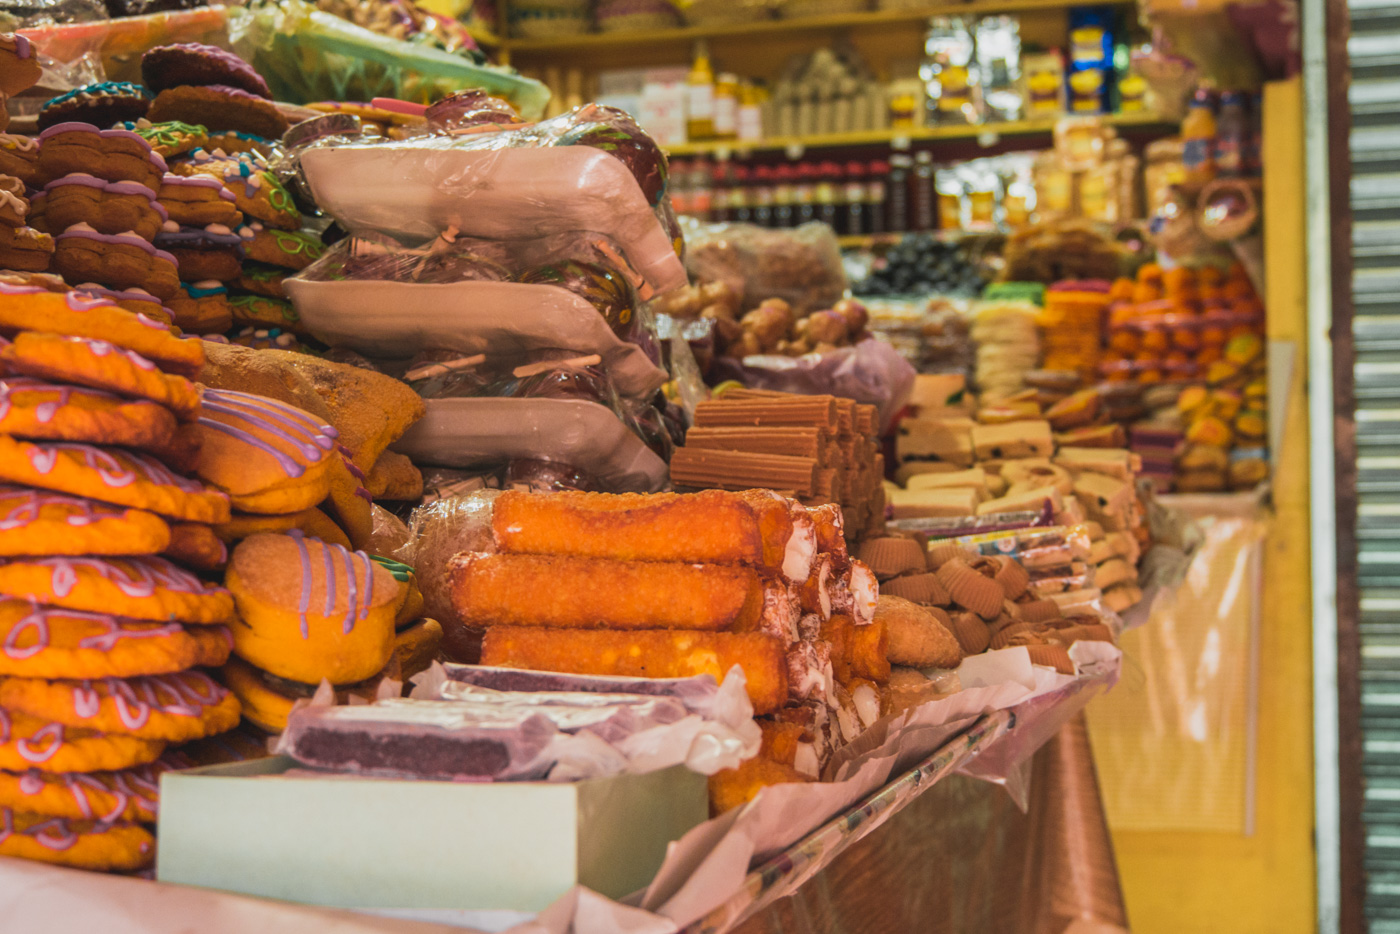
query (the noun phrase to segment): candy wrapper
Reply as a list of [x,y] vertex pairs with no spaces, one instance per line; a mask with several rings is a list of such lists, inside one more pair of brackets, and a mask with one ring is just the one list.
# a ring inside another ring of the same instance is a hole
[[710,383],[735,380],[750,388],[810,395],[829,394],[877,406],[882,433],[887,432],[912,393],[916,374],[914,369],[890,344],[878,339],[867,339],[851,347],[793,358],[780,356],[749,356],[740,361],[725,357],[715,361],[708,375]]
[[767,298],[785,299],[797,315],[833,306],[848,288],[835,233],[828,224],[808,223],[794,229],[772,230],[749,224],[729,223],[708,225],[687,225],[685,232],[687,246],[686,267],[696,281],[725,283],[729,289],[743,297],[741,308],[754,308]]
[[452,677],[438,664],[417,678],[410,698],[385,698],[368,705],[334,706],[327,701],[330,692],[294,709],[276,748],[304,765],[386,777],[450,780],[529,780],[572,781],[614,774],[648,772],[682,763],[703,774],[734,767],[757,753],[761,738],[746,691],[743,671],[736,666],[717,687],[711,679],[683,679],[694,683],[672,687],[691,699],[690,704],[668,694],[562,689],[497,690]]
[[602,234],[618,245],[628,264],[640,274],[642,298],[685,285],[685,271],[679,259],[683,240],[668,199],[666,158],[654,142],[624,112],[593,104],[536,124],[501,124],[482,116],[482,122],[464,126],[452,114],[430,119],[419,135],[400,140],[375,140],[332,135],[311,141],[296,153],[299,170],[318,205],[352,233],[381,232],[408,243],[428,242],[449,230],[468,236],[502,240],[588,230]]

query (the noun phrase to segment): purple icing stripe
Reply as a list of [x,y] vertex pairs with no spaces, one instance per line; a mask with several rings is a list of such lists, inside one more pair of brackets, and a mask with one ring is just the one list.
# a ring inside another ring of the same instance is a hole
[[38,137],[41,146],[46,141],[57,135],[70,132],[94,133],[102,138],[128,139],[137,142],[146,151],[151,162],[164,173],[168,168],[163,158],[154,151],[150,143],[138,134],[122,129],[101,129],[91,124],[71,121],[54,125],[40,133]]
[[76,238],[89,239],[109,244],[135,246],[140,248],[155,258],[167,261],[175,266],[177,260],[168,252],[158,249],[152,244],[137,236],[128,234],[108,235],[101,234],[94,231],[76,231],[71,228],[58,236],[54,239]]
[[222,181],[214,177],[205,175],[187,176],[181,176],[173,174],[166,174],[161,181],[162,187],[166,185],[179,186],[206,187],[219,189],[220,196],[225,200],[236,201],[235,195],[225,187]]

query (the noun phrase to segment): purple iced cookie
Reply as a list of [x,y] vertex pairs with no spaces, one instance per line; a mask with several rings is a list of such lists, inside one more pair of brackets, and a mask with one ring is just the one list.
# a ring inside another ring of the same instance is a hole
[[194,43],[184,43],[152,48],[141,57],[141,73],[146,86],[156,93],[174,87],[184,85],[206,86],[219,85],[237,88],[266,99],[271,99],[272,95],[264,79],[246,62],[233,53],[214,46]]
[[485,124],[505,124],[518,123],[521,119],[517,111],[507,101],[490,95],[479,89],[469,89],[456,92],[428,107],[424,113],[431,129],[439,131],[468,128]]
[[46,102],[41,109],[38,118],[40,131],[65,122],[79,122],[91,124],[96,127],[107,127],[126,121],[137,121],[145,116],[151,104],[151,95],[140,85],[127,82],[103,82],[76,89]]

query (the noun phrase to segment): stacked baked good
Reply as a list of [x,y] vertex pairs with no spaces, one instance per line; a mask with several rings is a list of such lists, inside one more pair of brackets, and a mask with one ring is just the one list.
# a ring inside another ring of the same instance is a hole
[[805,396],[749,389],[730,389],[720,397],[698,404],[684,447],[676,450],[671,462],[671,480],[679,488],[737,490],[760,488],[779,490],[809,506],[836,504],[841,508],[847,537],[854,541],[884,526],[883,455],[879,453],[877,407],[834,396]]
[[971,329],[971,336],[976,345],[976,383],[984,398],[990,401],[1012,396],[1024,389],[1024,375],[1037,366],[1041,352],[1041,338],[1037,323],[1038,307],[1026,302],[1002,301],[980,303],[974,312]]
[[227,553],[210,528],[230,518],[229,496],[188,476],[221,452],[201,449],[201,420],[207,417],[195,382],[204,362],[203,345],[101,298],[0,281],[0,489],[0,820],[0,853],[95,869],[137,870],[151,863],[154,839],[144,825],[154,821],[157,776],[167,747],[226,731],[238,723],[239,701],[201,669],[224,664],[231,647],[232,596],[222,587],[199,577],[221,568]]
[[481,630],[481,664],[582,674],[662,678],[709,674],[721,680],[735,664],[743,670],[750,699],[768,741],[757,760],[711,779],[712,803],[718,811],[748,799],[764,784],[815,779],[832,753],[880,716],[889,670],[887,632],[874,615],[877,593],[873,575],[846,551],[839,509],[832,504],[811,509],[770,491],[725,492],[713,490],[694,494],[503,493],[492,503],[490,535],[448,563],[447,577],[455,625]]
[[36,173],[37,145],[27,137],[4,133],[10,123],[6,104],[8,98],[29,89],[37,82],[41,72],[31,44],[23,35],[0,33],[0,268],[37,272],[47,269],[53,250],[53,238],[31,227],[29,220],[30,205],[26,187],[34,182]]

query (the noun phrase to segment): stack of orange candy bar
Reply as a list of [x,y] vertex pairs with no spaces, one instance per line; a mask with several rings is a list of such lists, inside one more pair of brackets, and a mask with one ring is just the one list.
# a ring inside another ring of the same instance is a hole
[[695,494],[504,493],[493,502],[492,553],[462,553],[449,563],[448,579],[453,607],[465,625],[485,630],[479,660],[485,665],[614,677],[679,678],[708,674],[721,681],[734,665],[740,667],[765,740],[759,758],[711,780],[712,807],[719,812],[751,798],[764,784],[814,780],[833,752],[863,728],[856,701],[878,709],[883,682],[889,678],[886,631],[874,618],[878,587],[871,571],[846,552],[839,508],[829,505],[811,509],[765,489],[737,493],[711,490]]
[[883,488],[884,460],[879,452],[877,407],[830,395],[812,396],[734,388],[698,406],[684,447],[676,450],[671,465],[671,481],[679,488],[740,490],[762,488],[778,490],[808,506],[838,504],[843,512],[847,537],[854,541],[882,528],[886,511]]

